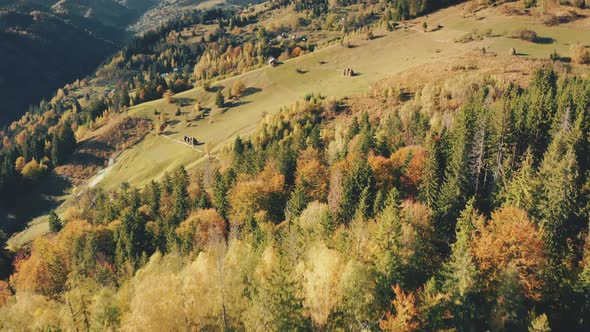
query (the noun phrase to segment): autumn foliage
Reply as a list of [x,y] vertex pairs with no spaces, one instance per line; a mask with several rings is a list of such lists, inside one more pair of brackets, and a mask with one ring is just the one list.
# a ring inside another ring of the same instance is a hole
[[505,207],[493,213],[490,222],[478,230],[478,235],[474,242],[474,254],[479,267],[483,273],[487,274],[486,280],[490,282],[497,281],[503,270],[512,265],[516,267],[521,285],[527,297],[536,301],[540,298],[543,285],[541,275],[545,267],[547,259],[544,253],[544,245],[541,231],[529,219],[525,211],[511,207]]

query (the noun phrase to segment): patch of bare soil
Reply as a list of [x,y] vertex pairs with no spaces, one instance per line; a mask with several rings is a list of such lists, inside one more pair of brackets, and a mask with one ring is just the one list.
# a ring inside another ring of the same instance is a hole
[[56,167],[55,172],[59,175],[64,176],[71,180],[75,186],[93,176],[101,169],[107,166],[110,159],[114,159],[127,148],[132,146],[144,137],[149,131],[151,127],[150,122],[145,119],[126,116],[121,116],[95,131],[92,135],[79,143],[74,153],[67,164]]

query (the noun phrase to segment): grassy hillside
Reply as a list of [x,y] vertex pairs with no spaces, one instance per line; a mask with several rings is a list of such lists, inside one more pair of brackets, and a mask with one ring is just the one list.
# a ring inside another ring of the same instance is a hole
[[[132,114],[153,118],[154,110],[165,112],[169,118],[177,123],[166,129],[166,134],[172,137],[193,136],[205,142],[210,152],[215,152],[238,134],[247,135],[266,114],[272,114],[302,98],[308,93],[318,93],[330,97],[341,97],[365,91],[372,83],[417,65],[454,56],[471,49],[473,45],[459,45],[436,40],[437,34],[425,34],[410,29],[389,33],[385,32],[373,41],[358,41],[353,48],[346,48],[336,45],[299,58],[289,60],[277,67],[266,67],[219,82],[218,86],[231,87],[236,80],[241,81],[254,92],[242,98],[234,106],[230,105],[227,109],[216,109],[214,102],[215,93],[207,92],[200,88],[179,94],[175,97],[192,101],[182,109],[186,113],[191,113],[194,103],[198,102],[205,107],[213,108],[210,117],[190,124],[183,123],[184,115],[175,118],[176,105],[172,105],[163,100],[146,103],[130,110]],[[161,177],[166,171],[170,172],[180,165],[190,165],[203,156],[178,143],[154,135],[148,137],[134,148],[124,152],[100,184],[108,188],[114,188],[124,181],[137,185],[144,184],[153,179]],[[359,74],[353,77],[344,77],[342,71],[349,67]],[[304,70],[303,74],[296,72],[298,68]],[[437,54],[436,49],[444,49]]]
[[[578,25],[547,27],[529,16],[518,19],[498,13],[498,9],[489,9],[479,12],[477,18],[471,15],[464,17],[462,6],[456,6],[438,12],[426,18],[409,22],[409,27],[390,32],[384,30],[376,31],[376,39],[369,41],[358,38],[354,40],[352,49],[336,45],[320,50],[308,55],[286,61],[276,68],[266,67],[217,83],[221,87],[230,88],[237,79],[255,92],[240,99],[235,105],[219,111],[214,105],[215,94],[199,88],[179,94],[175,97],[188,100],[188,105],[181,107],[184,114],[175,118],[176,105],[172,105],[163,100],[146,103],[130,110],[132,114],[154,119],[154,110],[165,112],[173,124],[166,129],[166,135],[179,139],[186,135],[196,137],[205,142],[208,151],[214,153],[237,135],[247,135],[265,115],[278,112],[281,108],[301,99],[308,93],[320,93],[325,96],[339,98],[365,92],[369,86],[382,79],[392,77],[396,74],[424,64],[437,62],[485,47],[488,53],[508,58],[509,48],[515,47],[520,57],[545,59],[555,50],[566,57],[572,44],[580,43],[590,46],[590,34]],[[153,179],[159,179],[166,171],[170,172],[180,165],[191,166],[203,161],[205,153],[199,153],[173,141],[152,135],[147,137],[141,144],[123,154],[101,183],[105,188],[112,189],[124,181],[137,185],[142,185]],[[534,43],[508,37],[509,33],[522,28],[534,29],[542,37],[552,39],[551,43]],[[192,111],[196,102],[204,107],[212,109],[211,115],[205,119],[197,121],[183,121]],[[454,42],[475,29],[481,31],[492,30],[491,36],[479,41],[464,43]],[[441,26],[439,30],[424,32],[420,26],[424,20],[431,27]],[[346,68],[352,68],[359,75],[352,77],[344,77],[341,72]]]
[[[333,45],[303,56],[285,61],[277,67],[264,67],[247,73],[214,83],[214,90],[223,87],[223,94],[239,79],[249,89],[245,96],[221,109],[214,106],[215,92],[207,92],[200,87],[175,95],[176,99],[181,100],[181,116],[174,116],[178,106],[162,99],[142,104],[130,109],[127,113],[157,122],[155,111],[164,113],[170,122],[162,137],[151,133],[141,141],[120,155],[114,165],[103,171],[88,182],[106,189],[114,189],[124,182],[140,186],[175,170],[181,165],[190,168],[197,166],[216,154],[238,135],[247,136],[266,115],[275,113],[310,93],[320,93],[325,96],[339,98],[365,92],[371,86],[384,79],[394,86],[410,86],[413,79],[422,76],[419,85],[436,76],[447,77],[451,71],[473,70],[524,82],[532,67],[538,66],[517,59],[546,59],[554,49],[567,57],[571,45],[577,43],[590,44],[590,34],[586,34],[585,19],[555,27],[547,27],[534,17],[522,16],[515,22],[514,17],[506,15],[498,8],[483,9],[476,15],[465,15],[464,5],[458,5],[412,21],[395,31],[375,30],[375,39],[369,41],[360,36],[354,37],[351,48]],[[537,31],[540,37],[550,38],[552,42],[534,43],[508,37],[512,31],[525,27]],[[185,136],[195,137],[205,144],[195,149],[177,142]],[[466,35],[491,30],[483,39],[464,43],[458,41]],[[195,120],[193,109],[197,102],[210,113],[205,119]],[[342,71],[346,68],[352,68],[359,75],[344,78]],[[518,57],[508,56],[508,50],[513,47],[517,49]],[[484,58],[479,53],[484,46],[487,52]],[[422,24],[426,21],[429,27],[425,33]],[[25,231],[19,238],[31,238]],[[76,191],[83,191],[86,185],[81,185]],[[420,68],[430,68],[426,73]],[[460,56],[473,54],[465,58]]]

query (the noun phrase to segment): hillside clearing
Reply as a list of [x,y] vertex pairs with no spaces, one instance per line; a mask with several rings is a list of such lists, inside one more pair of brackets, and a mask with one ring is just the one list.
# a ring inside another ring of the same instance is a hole
[[[254,88],[255,92],[240,99],[237,103],[226,110],[213,110],[207,118],[199,121],[183,121],[197,101],[206,108],[213,107],[214,93],[199,88],[175,95],[192,102],[181,108],[184,114],[177,117],[173,115],[177,106],[161,100],[145,103],[129,111],[134,114],[154,119],[154,110],[165,113],[172,122],[166,129],[166,134],[178,139],[185,135],[192,136],[205,142],[207,151],[214,153],[238,135],[248,135],[265,115],[272,114],[304,97],[308,93],[320,93],[324,96],[339,98],[366,91],[373,83],[413,67],[459,55],[477,46],[481,47],[490,41],[468,44],[456,44],[440,39],[438,33],[421,33],[411,29],[405,30],[401,29],[391,33],[384,33],[372,41],[357,41],[354,48],[344,48],[339,45],[331,46],[311,54],[289,60],[274,68],[266,67],[218,82],[222,87],[231,87],[236,80],[241,80],[247,87]],[[195,157],[195,152],[172,141],[149,135],[145,140],[122,154],[115,167],[103,180],[100,185],[106,189],[116,188],[122,181],[141,186],[172,171],[181,165],[194,165],[196,160],[204,157],[204,153]],[[352,68],[359,75],[352,77],[342,77],[343,68]],[[303,70],[303,75],[297,72],[298,67]]]

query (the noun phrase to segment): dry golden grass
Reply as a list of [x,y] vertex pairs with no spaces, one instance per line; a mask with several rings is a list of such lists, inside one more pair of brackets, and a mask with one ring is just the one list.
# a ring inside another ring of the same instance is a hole
[[399,74],[394,77],[386,79],[378,83],[378,85],[387,86],[394,86],[405,91],[415,92],[428,83],[435,84],[439,84],[449,80],[453,80],[466,75],[486,75],[525,86],[530,82],[532,72],[536,69],[548,64],[548,60],[539,60],[521,57],[511,57],[507,55],[501,55],[489,54],[483,55],[478,51],[472,51],[462,56],[453,58],[435,63],[427,64],[409,70]]

